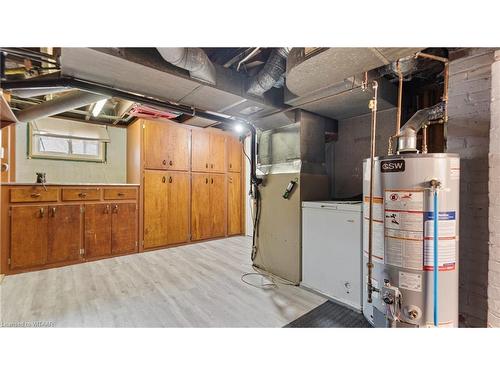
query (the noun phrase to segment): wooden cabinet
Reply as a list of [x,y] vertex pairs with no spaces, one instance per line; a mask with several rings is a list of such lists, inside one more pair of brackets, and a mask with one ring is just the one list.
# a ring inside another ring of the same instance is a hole
[[225,220],[226,214],[225,175],[217,174],[198,174],[193,174],[192,181],[192,210],[191,217],[192,221],[191,225],[192,239],[195,240],[224,236],[226,231]]
[[189,173],[183,172],[171,172],[145,171],[144,194],[144,245],[145,249],[152,248],[185,242],[189,240],[189,212],[190,178]]
[[137,210],[136,203],[119,203],[101,204],[89,204],[85,205],[85,254],[86,258],[97,258],[112,255],[125,254],[133,252],[137,250]]
[[10,235],[10,240],[11,244],[10,251],[10,268],[14,270],[39,266],[44,264],[47,258],[47,254],[48,216],[47,217],[48,206],[16,206],[11,208]]
[[162,246],[168,243],[167,234],[167,228],[165,224],[168,218],[168,214],[167,210],[168,200],[166,177],[165,172],[147,170],[144,174],[144,248],[152,248]]
[[166,222],[167,240],[167,244],[176,244],[186,242],[189,240],[189,227],[190,182],[190,174],[183,172],[169,172],[167,175],[167,218]]
[[191,235],[193,240],[205,239],[211,237],[210,203],[210,174],[193,173],[192,176],[191,215]]
[[214,133],[210,133],[210,172],[214,172],[221,173],[225,172],[226,162],[226,136],[222,134]]
[[241,189],[241,179],[239,173],[228,173],[227,190],[228,201],[227,228],[227,234],[232,235],[241,234],[242,220],[242,215],[241,204],[242,200]]
[[18,269],[29,268],[43,265],[47,263],[55,263],[76,260],[80,257],[81,241],[81,229],[82,219],[79,205],[65,205],[63,206],[15,206],[11,208],[11,230],[10,237],[11,241],[10,264],[10,269]]
[[81,235],[82,219],[81,206],[74,204],[70,205],[48,206],[48,235],[47,258],[47,263],[53,263],[76,260],[81,256],[80,252],[81,247]]
[[111,213],[111,206],[107,203],[106,204],[98,203],[94,204],[85,204],[85,229],[84,240],[85,256],[88,258],[97,258],[111,255],[111,221],[110,217]]
[[144,126],[144,160],[145,168],[150,169],[174,170],[189,171],[189,145],[190,131],[185,128],[167,123],[150,121],[145,121]]
[[228,172],[241,172],[242,156],[242,146],[241,142],[237,139],[233,137],[229,136],[227,140],[228,166],[227,167]]
[[112,203],[111,228],[111,244],[112,254],[124,254],[133,252],[137,250],[137,224],[136,203]]
[[192,171],[197,172],[207,172],[224,173],[225,171],[226,149],[226,135],[204,130],[192,130]]
[[210,133],[204,130],[192,130],[192,140],[191,144],[192,150],[192,171],[197,172],[210,172]]
[[[112,186],[103,187],[73,186],[49,186],[46,190],[35,185],[16,186],[2,185],[1,190],[1,203],[2,234],[0,238],[1,273],[10,274],[82,262],[88,260],[135,252],[138,248],[138,210],[137,205],[138,187]],[[78,192],[89,192],[88,196],[97,202],[86,202],[87,197],[79,198]],[[108,200],[104,201],[102,191],[109,189]],[[36,200],[51,201],[40,205]],[[125,196],[117,195],[123,191]],[[41,193],[35,197],[30,195]],[[70,202],[64,200],[65,196]],[[99,195],[95,198],[96,191]],[[116,196],[116,200],[110,200]],[[82,200],[77,202],[72,200]]]

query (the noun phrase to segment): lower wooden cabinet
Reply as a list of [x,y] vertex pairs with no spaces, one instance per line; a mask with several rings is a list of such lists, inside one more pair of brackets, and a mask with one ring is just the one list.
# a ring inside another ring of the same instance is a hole
[[112,254],[124,254],[133,252],[137,250],[137,226],[136,203],[112,203],[111,226],[111,248]]
[[54,206],[14,206],[11,210],[11,269],[21,269],[35,267],[50,263],[55,263],[76,260],[80,258],[81,240],[81,230],[82,218],[79,204]]
[[85,258],[97,258],[112,255],[131,253],[137,251],[137,209],[135,203],[112,203],[108,204],[85,204]]
[[84,237],[85,249],[85,255],[89,258],[97,258],[111,255],[111,204],[102,204],[85,204],[85,233]]
[[191,234],[193,240],[198,240],[224,236],[226,232],[225,218],[226,218],[225,188],[226,182],[226,176],[222,174],[193,173],[192,179],[191,210]]
[[11,208],[10,214],[11,218],[10,223],[10,240],[11,244],[10,253],[10,268],[14,270],[39,266],[46,263],[47,255],[48,218],[47,214],[48,206],[16,206]]
[[82,219],[81,206],[74,204],[69,205],[48,206],[48,236],[47,263],[53,263],[76,260],[80,258],[81,240]]
[[1,254],[2,273],[15,273],[81,262],[87,260],[119,255],[138,251],[138,226],[137,187],[127,187],[134,191],[134,195],[127,193],[135,199],[124,199],[116,201],[104,201],[100,195],[100,202],[64,202],[60,193],[65,188],[51,187],[57,202],[41,204],[29,201],[9,203],[9,197],[21,190],[34,191],[32,187],[23,188],[2,186],[2,209],[0,210],[2,219]]
[[190,174],[186,172],[169,172],[145,170],[144,187],[144,248],[147,249],[185,242],[189,241],[189,218]]
[[228,207],[227,234],[232,235],[241,234],[242,230],[242,209],[241,204],[242,200],[241,187],[241,180],[240,173],[228,173],[227,189],[228,203]]

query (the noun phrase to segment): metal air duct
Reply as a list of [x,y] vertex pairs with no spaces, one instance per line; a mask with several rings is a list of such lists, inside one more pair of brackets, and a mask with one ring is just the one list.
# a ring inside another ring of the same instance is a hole
[[275,85],[285,73],[286,69],[286,62],[290,48],[276,48],[271,53],[266,63],[256,76],[251,81],[247,93],[251,95],[261,96]]
[[30,107],[21,111],[16,114],[17,119],[21,122],[27,122],[42,118],[51,116],[88,105],[109,97],[85,91],[75,91],[46,102],[36,105]]
[[191,78],[215,85],[216,83],[216,71],[214,66],[204,51],[200,48],[157,48],[163,59],[172,64],[181,68],[189,71]]

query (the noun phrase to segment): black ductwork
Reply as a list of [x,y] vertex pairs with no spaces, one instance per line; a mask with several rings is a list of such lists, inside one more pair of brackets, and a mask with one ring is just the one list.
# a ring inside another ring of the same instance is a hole
[[271,53],[266,63],[256,76],[252,78],[247,93],[251,95],[262,96],[267,91],[271,89],[281,78],[285,74],[286,68],[286,61],[289,52],[289,48],[275,48]]

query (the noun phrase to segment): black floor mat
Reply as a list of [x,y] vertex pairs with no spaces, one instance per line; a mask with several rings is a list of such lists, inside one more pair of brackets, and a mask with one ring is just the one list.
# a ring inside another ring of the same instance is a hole
[[285,328],[370,328],[371,326],[366,320],[363,315],[343,306],[333,302],[327,301],[304,315],[285,326]]

